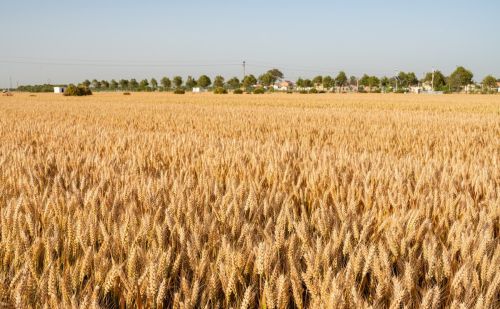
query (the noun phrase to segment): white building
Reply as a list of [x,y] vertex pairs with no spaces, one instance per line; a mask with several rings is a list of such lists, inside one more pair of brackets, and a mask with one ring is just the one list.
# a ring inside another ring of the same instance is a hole
[[65,87],[54,87],[54,93],[64,93],[65,89]]
[[287,91],[292,90],[294,86],[292,82],[290,81],[280,81],[282,82],[278,82],[273,85],[274,90],[281,91]]
[[194,87],[193,89],[192,87],[192,92],[195,93],[200,93],[207,92],[207,90],[203,88],[199,87]]

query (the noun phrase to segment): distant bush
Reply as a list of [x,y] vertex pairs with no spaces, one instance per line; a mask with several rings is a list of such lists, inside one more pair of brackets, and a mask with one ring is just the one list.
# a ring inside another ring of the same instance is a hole
[[221,87],[216,87],[213,92],[215,93],[213,94],[227,94],[228,92],[225,88]]
[[311,94],[315,94],[318,93],[317,89],[313,88],[309,90],[310,95]]
[[243,94],[244,93],[243,90],[239,89],[235,89],[233,92],[233,94]]
[[298,93],[303,94],[308,94],[308,91],[306,90],[302,90]]
[[17,89],[17,91],[26,92],[32,92],[36,93],[43,92],[53,92],[54,90],[54,86],[65,86],[63,85],[59,85],[45,84],[43,85],[31,85],[19,86]]
[[321,90],[317,92],[320,94],[324,94],[327,92],[325,90]]
[[181,89],[176,89],[174,92],[174,94],[185,94],[185,90]]
[[264,94],[265,92],[266,91],[262,88],[258,88],[254,89],[253,93],[256,94]]
[[128,96],[132,94],[129,92],[124,92],[123,95],[127,95]]
[[88,88],[83,86],[76,86],[72,84],[66,88],[64,92],[64,96],[83,96],[92,95],[92,91]]

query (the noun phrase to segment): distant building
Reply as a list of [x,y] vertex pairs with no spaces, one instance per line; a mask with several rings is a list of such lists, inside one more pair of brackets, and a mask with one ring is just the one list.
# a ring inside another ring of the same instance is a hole
[[193,87],[192,90],[193,93],[201,93],[206,92],[208,91],[204,88],[198,87]]
[[474,93],[479,90],[477,86],[474,84],[469,84],[464,87],[464,92],[468,94],[470,93]]
[[273,85],[274,90],[283,91],[287,91],[292,90],[294,86],[293,82],[289,81],[280,81],[282,82],[278,82]]
[[64,93],[65,89],[65,87],[54,87],[54,93]]
[[423,92],[424,90],[424,88],[420,86],[410,86],[409,89],[411,93],[413,93],[418,94]]

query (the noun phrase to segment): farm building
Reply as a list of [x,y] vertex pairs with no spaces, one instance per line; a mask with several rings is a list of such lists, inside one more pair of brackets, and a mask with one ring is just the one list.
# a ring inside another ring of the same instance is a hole
[[194,87],[193,89],[192,87],[192,92],[195,93],[200,93],[207,92],[207,90],[203,88],[199,87]]
[[65,87],[54,87],[54,93],[64,93],[65,89]]
[[276,83],[273,86],[274,90],[283,91],[287,91],[292,90],[294,86],[292,82],[290,81],[284,81]]

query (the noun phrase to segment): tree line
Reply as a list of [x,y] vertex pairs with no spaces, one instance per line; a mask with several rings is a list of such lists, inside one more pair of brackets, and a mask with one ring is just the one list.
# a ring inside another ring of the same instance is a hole
[[[352,76],[348,77],[344,71],[340,71],[336,76],[317,76],[311,79],[305,78],[298,78],[295,82],[295,90],[307,90],[320,88],[329,91],[347,91],[351,90],[373,92],[406,92],[410,87],[425,84],[430,85],[434,91],[455,92],[461,91],[467,85],[475,84],[473,79],[474,75],[470,70],[460,66],[447,77],[440,71],[428,72],[419,80],[414,72],[400,72],[395,76],[389,77],[385,76],[381,77],[365,74],[360,77]],[[203,89],[228,90],[244,89],[248,91],[257,88],[262,88],[266,90],[274,90],[270,87],[277,82],[284,80],[284,74],[278,69],[271,69],[257,77],[251,74],[247,75],[241,80],[237,77],[227,79],[219,74],[212,79],[206,75],[202,75],[197,78],[189,75],[185,80],[182,76],[164,77],[159,80],[154,78],[138,80],[134,78],[129,80],[125,79],[107,81],[94,79],[81,82],[79,86],[97,91],[157,91],[190,90],[196,87]],[[46,84],[44,85],[31,85],[18,87],[17,91],[38,92],[53,92],[53,85]],[[498,88],[497,84],[500,80],[488,74],[482,81],[481,85],[483,90],[492,91]]]

